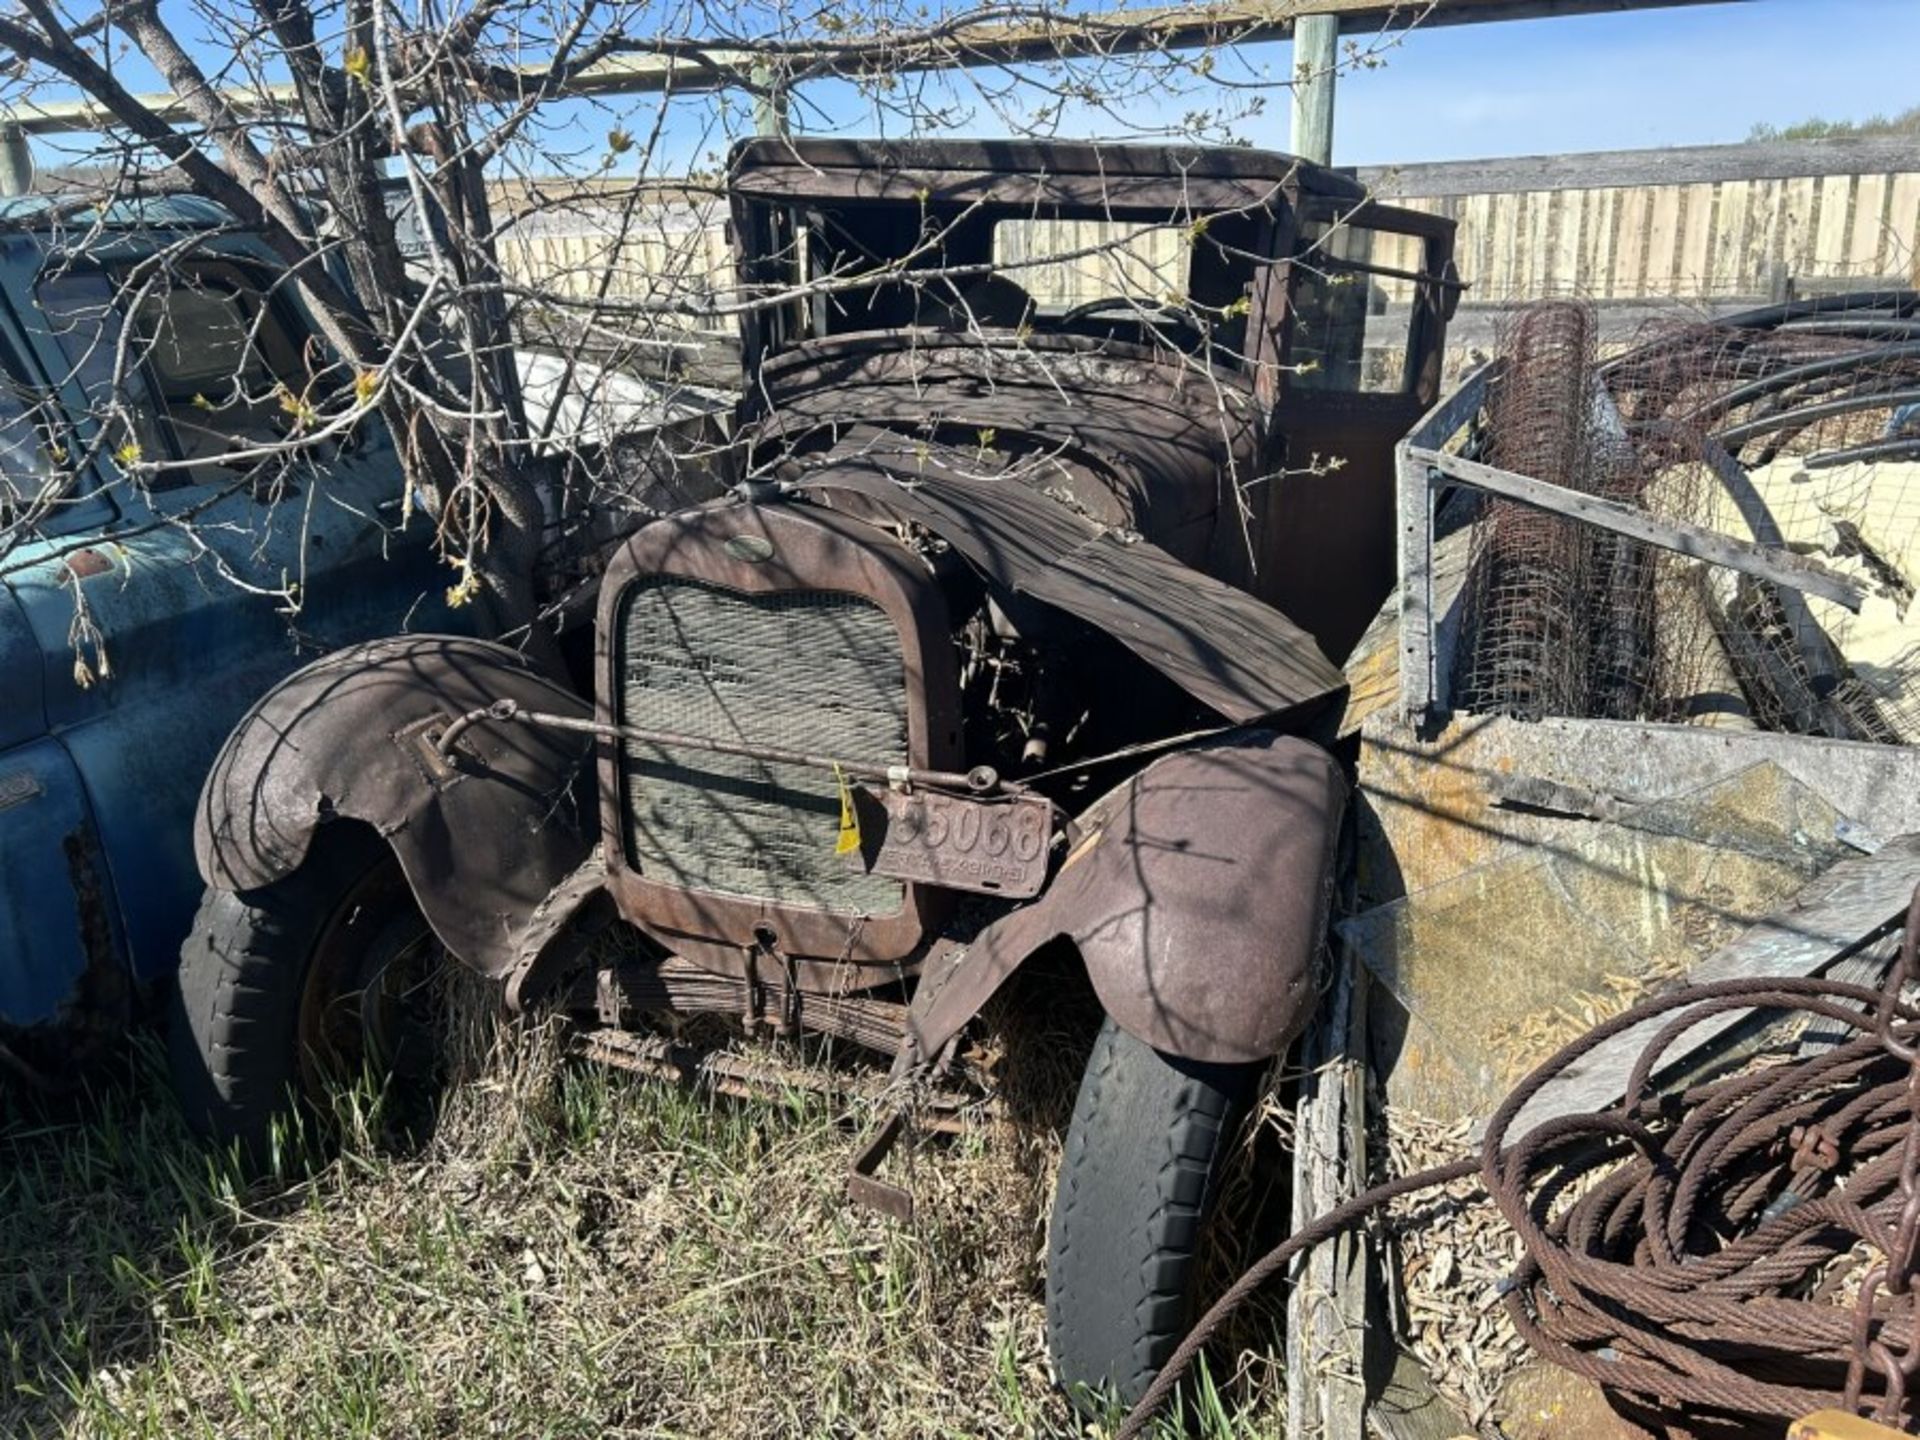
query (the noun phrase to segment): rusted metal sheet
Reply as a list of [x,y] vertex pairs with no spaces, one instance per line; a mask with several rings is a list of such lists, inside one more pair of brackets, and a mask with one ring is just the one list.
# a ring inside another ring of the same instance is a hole
[[944,333],[937,344],[922,336],[886,332],[815,340],[767,361],[759,382],[774,410],[748,438],[756,454],[769,445],[806,452],[899,450],[904,440],[916,458],[960,444],[960,464],[969,474],[1018,477],[1053,494],[1093,524],[1131,530],[1194,565],[1246,563],[1216,530],[1216,516],[1232,516],[1231,487],[1257,479],[1265,442],[1263,412],[1247,380],[1227,370],[1199,370],[1180,353],[1069,334],[1033,334],[1016,348]]
[[804,473],[801,485],[817,494],[842,491],[861,496],[900,518],[920,523],[950,543],[993,581],[1092,623],[1230,721],[1252,722],[1332,699],[1344,690],[1344,678],[1302,629],[1252,596],[1181,564],[1158,546],[1094,525],[1040,491],[1020,485],[970,480],[932,458],[921,461],[902,436],[900,449],[837,456]]
[[1283,736],[1267,743],[1188,749],[1163,758],[1096,803],[1080,820],[1083,833],[1044,897],[984,929],[961,958],[930,967],[909,1020],[908,1060],[932,1060],[1030,954],[1052,940],[1067,939],[1078,948],[1105,1011],[1123,1028],[1159,1050],[1208,1062],[1241,1063],[1269,1058],[1287,1045],[1305,1024],[1315,996],[1314,976],[1323,936],[1347,781],[1329,755],[1305,741]]
[[229,738],[203,788],[195,826],[195,856],[206,883],[239,892],[265,885],[299,866],[319,825],[340,817],[369,823],[391,843],[435,932],[453,953],[488,975],[503,975],[516,960],[515,937],[554,887],[585,861],[594,839],[583,809],[591,746],[578,735],[520,727],[490,727],[469,733],[450,764],[438,754],[437,730],[461,715],[504,697],[530,708],[585,717],[586,705],[505,646],[453,637],[413,637],[353,647],[300,670],[258,703]]
[[852,792],[861,816],[859,852],[872,872],[926,884],[1013,899],[1028,899],[1039,893],[1046,881],[1053,815],[1051,803],[1038,795],[1019,795],[996,803],[933,791],[901,791],[864,786]]
[[1556,851],[1578,843],[1590,821],[1499,804],[1502,777],[1526,777],[1594,790],[1627,803],[1646,804],[1692,793],[1761,762],[1770,762],[1819,794],[1850,821],[1883,838],[1920,828],[1920,749],[1747,730],[1555,718],[1526,723],[1503,717],[1462,717],[1429,739],[1418,736],[1389,715],[1376,713],[1361,727],[1359,861],[1362,905],[1377,906],[1447,881],[1472,868],[1529,850]]

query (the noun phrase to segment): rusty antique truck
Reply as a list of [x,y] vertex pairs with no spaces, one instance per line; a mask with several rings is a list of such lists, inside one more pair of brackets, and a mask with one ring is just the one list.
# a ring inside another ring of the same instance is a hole
[[[1146,1386],[1189,1321],[1200,1225],[1237,1110],[1312,1006],[1348,782],[1328,748],[1348,651],[1394,585],[1392,443],[1436,399],[1445,326],[1457,294],[1448,220],[1373,204],[1353,178],[1270,152],[1070,144],[756,139],[734,151],[728,189],[745,364],[728,475],[708,494],[638,526],[608,565],[600,593],[590,685],[543,673],[510,649],[465,639],[413,636],[361,646],[310,665],[261,701],[230,738],[203,791],[195,843],[208,892],[184,956],[172,1051],[187,1110],[212,1135],[258,1145],[279,1109],[342,1067],[398,1064],[409,1011],[407,960],[424,936],[502,986],[510,1007],[558,1003],[603,1049],[669,1046],[657,1018],[706,1013],[853,1042],[893,1059],[896,1094],[956,1064],[982,1006],[1033,956],[1081,965],[1106,1014],[1071,1120],[1050,1235],[1049,1340],[1060,1381],[1132,1398]],[[873,1173],[897,1121],[854,1164],[855,1195],[899,1211],[905,1198]],[[589,941],[617,924],[629,939],[614,953]]]

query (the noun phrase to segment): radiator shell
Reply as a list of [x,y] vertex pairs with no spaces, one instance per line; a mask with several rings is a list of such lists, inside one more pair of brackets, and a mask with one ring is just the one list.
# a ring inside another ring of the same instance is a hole
[[[921,563],[884,531],[814,506],[723,504],[670,516],[641,529],[614,557],[603,587],[597,633],[598,708],[601,721],[873,762],[953,769],[960,763],[957,679],[944,602]],[[698,751],[602,741],[599,764],[610,889],[624,916],[694,961],[736,971],[750,951],[828,962],[899,964],[916,958],[948,898],[926,887],[860,874],[834,852],[839,790],[832,772]]]

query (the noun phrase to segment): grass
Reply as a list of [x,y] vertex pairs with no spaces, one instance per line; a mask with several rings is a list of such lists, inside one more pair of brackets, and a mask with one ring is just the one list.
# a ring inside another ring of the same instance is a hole
[[[432,1140],[404,1156],[375,1143],[379,1119],[363,1094],[340,1098],[342,1144],[323,1162],[295,1135],[276,1178],[244,1187],[231,1164],[194,1144],[170,1105],[153,1047],[142,1044],[121,1069],[64,1101],[0,1096],[0,1435],[156,1440],[184,1437],[656,1437],[1075,1436],[1089,1433],[1047,1383],[1043,1331],[1044,1229],[1059,1117],[1017,1131],[1003,1124],[895,1154],[891,1173],[909,1173],[921,1207],[911,1228],[843,1205],[849,1126],[810,1092],[766,1102],[715,1101],[668,1085],[562,1060],[550,1033],[510,1037],[448,1100]],[[1217,1438],[1284,1434],[1276,1355],[1257,1345],[1224,1391],[1203,1379],[1184,1401],[1193,1424],[1162,1429]]]

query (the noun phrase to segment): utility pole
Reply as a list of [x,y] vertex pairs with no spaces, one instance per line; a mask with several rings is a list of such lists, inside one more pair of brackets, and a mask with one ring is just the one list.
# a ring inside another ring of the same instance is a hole
[[0,118],[0,196],[23,195],[32,191],[35,169],[26,133],[22,127],[10,118]]
[[1324,165],[1332,163],[1334,113],[1340,18],[1334,14],[1302,15],[1295,23],[1293,35],[1293,78],[1290,151],[1306,160]]

